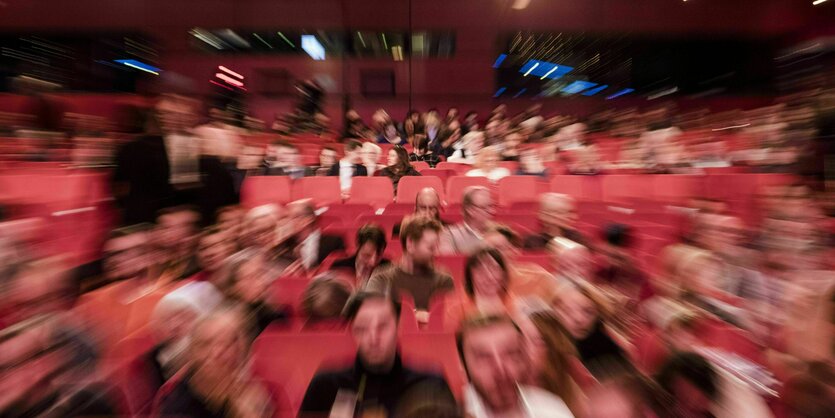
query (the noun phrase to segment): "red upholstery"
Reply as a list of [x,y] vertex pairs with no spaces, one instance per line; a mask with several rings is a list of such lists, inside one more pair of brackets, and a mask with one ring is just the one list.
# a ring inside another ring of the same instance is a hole
[[454,171],[460,175],[464,174],[472,168],[472,166],[468,164],[453,163],[447,162],[441,162],[436,165],[436,169],[450,169]]
[[415,161],[410,163],[415,170],[422,172],[422,170],[428,169],[432,168],[430,166],[427,162],[423,161]]
[[327,211],[321,214],[320,219],[320,225],[352,225],[363,215],[373,214],[374,209],[371,205],[362,203],[345,203],[345,204],[329,206]]
[[250,208],[270,203],[285,204],[291,200],[291,179],[286,176],[254,176],[245,178],[241,191],[241,203],[246,207]]
[[357,224],[361,226],[366,224],[373,223],[380,225],[386,232],[391,233],[395,224],[399,224],[406,215],[397,213],[391,214],[386,213],[381,215],[373,215],[373,214],[361,216],[358,221]]
[[308,198],[312,199],[316,206],[328,206],[334,204],[338,204],[342,202],[340,185],[338,177],[304,177],[295,181],[292,188],[292,192],[293,200]]
[[660,201],[680,204],[685,202],[690,198],[694,196],[703,196],[705,193],[703,176],[695,175],[655,175],[652,179],[655,199]]
[[426,176],[435,176],[440,178],[445,185],[449,177],[457,175],[457,171],[449,169],[429,168],[425,168],[420,170],[421,175]]
[[350,203],[360,203],[369,204],[376,208],[382,208],[392,202],[394,194],[393,186],[391,180],[386,177],[357,177],[352,180],[351,194],[347,202]]
[[403,362],[414,368],[444,373],[443,374],[449,386],[457,398],[461,399],[462,389],[466,381],[466,374],[460,362],[455,340],[455,335],[451,333],[422,332],[415,334],[403,334],[400,338],[400,344]]
[[498,187],[499,205],[508,207],[517,202],[532,202],[537,201],[540,190],[539,187],[540,180],[534,176],[509,176],[499,180]]
[[396,199],[396,203],[410,203],[414,205],[416,196],[420,190],[426,187],[434,188],[438,193],[442,201],[444,201],[445,192],[442,181],[438,177],[422,176],[408,176],[401,178],[401,179],[398,185],[398,193]]
[[447,192],[447,202],[450,204],[457,204],[462,203],[463,195],[466,188],[474,186],[481,186],[489,188],[491,187],[490,181],[485,177],[454,176],[449,178],[448,177],[446,190]]
[[301,313],[300,307],[303,294],[310,282],[310,279],[299,277],[280,277],[273,281],[271,288],[271,300],[278,305],[287,305],[292,307],[294,313],[299,314]]

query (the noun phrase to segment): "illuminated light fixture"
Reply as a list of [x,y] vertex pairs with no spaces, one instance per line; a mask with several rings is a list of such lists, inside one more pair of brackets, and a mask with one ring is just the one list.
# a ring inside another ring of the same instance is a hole
[[533,66],[528,69],[524,74],[525,77],[529,75],[533,70],[539,66],[539,64],[537,61]]
[[578,80],[571,83],[565,87],[561,91],[564,93],[569,95],[579,93],[587,89],[597,86],[597,83],[585,81]]
[[531,1],[532,0],[514,0],[514,1],[511,7],[516,10],[522,10],[526,8],[527,8]]
[[385,33],[383,33],[381,34],[384,47],[384,49],[388,49],[386,35],[385,37]]
[[719,128],[712,129],[714,132],[727,130],[732,129],[737,129],[746,127],[750,126],[750,123],[744,123],[746,124],[735,125]]
[[493,68],[499,68],[500,66],[507,57],[507,55],[505,54],[500,54],[496,60],[493,65]]
[[244,76],[236,72],[231,70],[224,66],[220,65],[219,67],[218,65],[218,69],[222,71],[239,79],[243,80]]
[[818,5],[823,3],[827,1],[828,0],[814,0],[812,4],[814,5]]
[[626,88],[611,95],[607,97],[606,96],[606,100],[610,100],[634,92],[634,89],[630,88]]
[[280,37],[288,44],[292,47],[295,48],[295,45],[281,32],[277,32]]
[[539,77],[545,76],[546,78],[554,80],[560,78],[574,69],[573,67],[568,66],[545,61],[534,60],[530,60],[520,67],[519,72],[525,75],[533,75]]
[[253,37],[254,36],[260,41],[270,48],[270,49],[274,49],[275,48],[260,36],[256,33],[253,33]]
[[602,85],[586,91],[581,94],[584,96],[591,96],[600,92],[608,87],[608,85]]
[[216,73],[215,76],[219,79],[224,81],[234,86],[238,87],[242,87],[244,86],[243,82],[240,81],[228,76],[228,75],[221,73]]
[[555,66],[541,77],[540,80],[543,80],[549,76],[557,70],[560,67],[555,65]]
[[496,98],[498,97],[506,91],[506,87],[500,87],[496,92],[493,97]]
[[513,96],[513,98],[517,98],[523,94],[525,91],[526,93],[527,88],[523,88]]
[[425,40],[426,34],[417,34],[412,36],[412,51],[417,54],[423,55],[425,50]]
[[235,91],[233,89],[229,87],[219,83],[213,80],[209,80],[210,83],[221,87],[231,91]]
[[661,91],[651,95],[647,97],[648,100],[652,100],[672,94],[678,92],[678,87],[672,87],[672,88]]
[[360,41],[364,49],[366,46],[366,44],[363,37],[361,32],[359,31],[358,30],[357,34]]
[[126,66],[156,75],[160,75],[161,69],[141,62],[136,60],[130,59],[122,59],[120,60],[114,60],[114,62],[120,63]]
[[403,61],[403,54],[402,47],[400,46],[393,46],[391,49],[394,61]]
[[223,42],[218,38],[209,32],[199,29],[194,29],[189,32],[195,37],[217,49],[224,49]]
[[301,35],[301,46],[304,51],[315,60],[325,60],[325,50],[322,44],[316,39],[315,35]]
[[225,29],[220,31],[220,35],[227,38],[230,42],[239,47],[250,48],[251,44],[246,40],[230,29]]

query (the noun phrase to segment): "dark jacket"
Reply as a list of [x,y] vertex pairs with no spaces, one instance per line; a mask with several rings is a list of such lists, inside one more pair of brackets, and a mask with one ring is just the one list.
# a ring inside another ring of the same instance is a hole
[[[544,233],[535,234],[526,236],[523,243],[523,248],[530,250],[542,250],[547,249],[548,244],[554,237]],[[573,229],[566,229],[562,231],[562,236],[581,245],[588,246],[589,242],[581,232]]]
[[153,135],[146,135],[137,138],[123,145],[117,152],[115,158],[115,169],[113,173],[114,186],[118,189],[126,189],[124,195],[117,195],[117,200],[124,212],[122,222],[126,225],[144,222],[154,222],[158,210],[166,206],[173,197],[173,189],[169,183],[170,167],[164,140],[161,136]]
[[273,167],[265,166],[262,171],[262,175],[273,176],[288,176],[293,179],[304,177],[308,177],[315,176],[315,170],[311,169],[312,168],[302,166],[298,167],[294,170],[288,170],[287,168],[277,167]]
[[435,168],[436,165],[440,162],[440,158],[435,154],[430,152],[422,155],[418,155],[415,153],[409,153],[409,160],[412,162],[422,161],[427,163],[431,168]]
[[[340,236],[326,234],[322,233],[320,237],[317,259],[317,264],[321,264],[328,255],[335,252],[345,250],[346,248],[344,241]],[[290,238],[277,246],[273,249],[274,253],[274,258],[278,260],[290,261],[296,258],[294,252],[295,248],[300,244],[296,239]]]
[[[354,173],[352,177],[363,176],[368,176],[367,169],[363,165],[359,164],[354,164]],[[336,162],[329,170],[327,176],[340,176],[340,163]]]
[[301,417],[327,416],[333,405],[339,390],[346,390],[356,393],[358,398],[356,410],[360,412],[381,407],[385,409],[387,416],[392,417],[397,409],[401,400],[411,395],[410,390],[414,388],[418,390],[428,384],[441,388],[443,393],[453,397],[446,382],[441,376],[414,371],[404,366],[398,354],[392,370],[384,374],[375,373],[367,370],[358,357],[353,366],[345,370],[317,373],[307,388],[299,413]]

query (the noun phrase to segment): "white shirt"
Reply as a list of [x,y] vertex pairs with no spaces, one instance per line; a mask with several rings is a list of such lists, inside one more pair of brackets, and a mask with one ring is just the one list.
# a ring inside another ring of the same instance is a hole
[[165,135],[164,140],[170,167],[170,176],[169,183],[174,184],[192,183],[200,181],[198,163],[200,150],[199,146],[198,139],[189,134],[173,134]]
[[492,182],[496,182],[502,178],[506,177],[511,175],[511,172],[506,168],[502,167],[498,167],[486,172],[482,169],[477,169],[469,170],[466,174],[466,176],[473,177],[485,177]]
[[351,189],[352,182],[352,178],[354,174],[354,165],[351,163],[344,160],[340,160],[339,165],[340,169],[339,174],[341,188],[343,191],[347,191]]
[[315,266],[318,260],[318,254],[321,232],[317,230],[309,235],[301,244],[300,253],[302,264],[308,269]]
[[[551,393],[537,387],[519,385],[520,407],[524,416],[530,418],[573,418],[573,415],[561,398]],[[466,385],[464,393],[464,403],[465,411],[471,418],[491,418],[493,416],[475,389],[472,385]]]
[[225,158],[234,159],[238,157],[240,145],[240,140],[238,135],[231,126],[226,125],[205,124],[194,129],[194,133],[202,139],[201,154],[206,155],[217,156]]

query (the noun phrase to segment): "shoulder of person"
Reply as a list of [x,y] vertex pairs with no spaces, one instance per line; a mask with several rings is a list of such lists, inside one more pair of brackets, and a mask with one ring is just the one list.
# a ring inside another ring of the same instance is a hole
[[525,402],[529,407],[534,416],[539,416],[547,411],[548,417],[557,418],[568,418],[574,416],[561,398],[554,394],[538,387],[528,386],[522,386],[521,392]]

